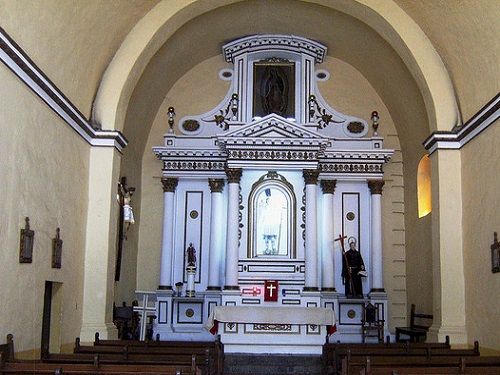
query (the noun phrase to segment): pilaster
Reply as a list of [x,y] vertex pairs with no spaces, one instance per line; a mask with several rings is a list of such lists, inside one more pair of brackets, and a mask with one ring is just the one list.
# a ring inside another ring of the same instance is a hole
[[211,192],[211,210],[210,233],[209,265],[208,285],[207,290],[220,290],[221,288],[219,267],[221,263],[221,255],[223,251],[223,237],[222,232],[223,228],[220,224],[223,218],[223,212],[222,212],[224,204],[222,194],[225,183],[223,179],[209,179],[208,181]]
[[96,331],[104,339],[112,339],[117,337],[117,331],[112,321],[114,293],[114,276],[116,252],[117,218],[120,206],[116,200],[116,183],[119,179],[120,159],[120,154],[112,148],[105,148],[95,147],[90,149],[89,182],[88,198],[82,196],[81,199],[88,199],[88,207],[84,267],[84,281],[82,323],[80,337],[82,342],[93,342]]
[[465,282],[463,256],[462,219],[461,161],[460,150],[445,150],[439,149],[430,155],[431,162],[432,194],[432,234],[433,272],[433,322],[428,335],[429,339],[443,341],[446,335],[450,336],[450,341],[459,344],[467,344],[465,297]]

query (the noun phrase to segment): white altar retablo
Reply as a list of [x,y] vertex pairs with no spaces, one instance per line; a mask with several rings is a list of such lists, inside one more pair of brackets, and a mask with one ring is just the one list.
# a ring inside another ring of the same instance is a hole
[[[385,165],[395,151],[384,148],[382,137],[372,133],[366,120],[338,112],[325,101],[316,84],[315,66],[323,61],[328,49],[318,42],[291,35],[254,35],[236,40],[223,46],[223,54],[227,63],[232,64],[231,83],[226,96],[217,106],[206,113],[181,117],[175,132],[166,132],[163,144],[152,149],[161,162],[164,205],[159,288],[157,292],[157,319],[153,331],[163,340],[214,340],[205,328],[208,318],[221,322],[219,332],[226,352],[320,354],[327,335],[327,327],[335,325],[338,330],[333,339],[348,342],[361,341],[362,309],[367,302],[377,305],[387,323],[387,300],[383,283],[381,197]],[[339,234],[355,238],[369,276],[362,279],[363,297],[346,299],[342,279],[342,245],[336,239]],[[196,274],[186,266],[185,250],[189,243],[197,249]],[[187,285],[188,298],[173,297],[172,285]],[[271,280],[274,284],[267,297],[267,285]]]
[[335,326],[335,318],[333,310],[328,308],[304,307],[263,307],[241,306],[222,306],[214,308],[206,324],[206,328],[215,334],[215,327],[221,336],[221,341],[224,345],[224,351],[228,353],[251,353],[296,354],[321,354],[328,330]]

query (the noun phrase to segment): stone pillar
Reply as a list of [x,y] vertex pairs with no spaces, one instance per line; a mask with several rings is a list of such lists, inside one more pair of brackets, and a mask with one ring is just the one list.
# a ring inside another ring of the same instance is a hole
[[382,180],[371,180],[367,182],[371,193],[371,251],[372,269],[371,273],[372,283],[372,287],[371,292],[385,292],[383,284],[383,265],[382,242],[382,221],[381,200],[382,190],[385,182]]
[[163,224],[162,241],[161,261],[160,268],[160,283],[158,289],[163,290],[172,290],[172,265],[174,242],[174,235],[173,228],[174,230],[175,200],[175,191],[178,184],[178,178],[162,178],[161,182],[163,186],[164,196]]
[[305,285],[303,289],[305,291],[318,291],[318,262],[317,239],[317,198],[316,194],[319,171],[317,170],[303,170],[303,176],[305,183],[305,194],[306,198],[305,211]]
[[460,150],[453,150],[439,149],[430,155],[431,163],[432,205],[432,232],[433,306],[433,323],[427,336],[429,340],[434,341],[438,340],[443,341],[448,334],[452,343],[461,344],[467,344],[465,298],[465,286],[463,246],[461,158]]
[[334,271],[335,271],[334,256],[334,193],[336,185],[336,180],[321,180],[320,184],[323,194],[322,217],[322,231],[321,235],[322,241],[322,286],[321,290],[325,292],[335,292]]
[[224,179],[209,179],[208,181],[211,192],[211,213],[210,236],[209,262],[208,285],[207,290],[220,290],[220,274],[219,270],[221,263],[221,256],[223,249],[223,237],[222,232],[223,226],[221,226],[223,215],[223,195],[222,193],[224,185]]
[[81,342],[93,342],[96,331],[102,338],[111,339],[117,338],[117,330],[113,323],[114,279],[116,260],[117,219],[119,212],[119,205],[116,198],[120,167],[120,154],[112,148],[104,147],[91,147],[89,161],[89,185],[88,197],[80,197],[88,201],[85,252],[84,261],[84,279],[82,321],[80,336]]
[[235,169],[227,168],[226,173],[228,180],[227,234],[226,239],[226,255],[225,278],[224,290],[239,290],[238,281],[238,270],[239,248],[239,192],[240,185],[239,185],[242,173],[242,169]]

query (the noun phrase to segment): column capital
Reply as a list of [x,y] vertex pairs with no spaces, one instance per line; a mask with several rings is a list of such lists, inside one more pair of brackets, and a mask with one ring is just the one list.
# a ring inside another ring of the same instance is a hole
[[226,175],[228,179],[228,183],[239,183],[242,175],[242,169],[238,168],[226,168],[225,171]]
[[372,195],[377,194],[382,194],[383,187],[385,183],[385,181],[381,180],[368,180],[368,186]]
[[167,177],[169,178],[163,177],[161,180],[163,187],[163,191],[166,192],[175,192],[176,188],[178,184],[178,180],[177,178]]
[[212,193],[218,192],[222,192],[225,183],[224,179],[215,179],[209,178],[208,181],[209,186]]
[[319,170],[313,169],[304,169],[303,172],[303,177],[306,185],[311,184],[317,184],[318,179],[319,175]]
[[334,194],[336,186],[336,180],[321,180],[320,183],[320,185],[324,194]]

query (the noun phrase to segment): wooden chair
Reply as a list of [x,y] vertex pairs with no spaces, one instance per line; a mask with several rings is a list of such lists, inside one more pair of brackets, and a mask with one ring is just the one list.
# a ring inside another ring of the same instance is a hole
[[384,333],[384,326],[385,320],[381,317],[379,307],[374,305],[369,302],[363,307],[362,326],[362,340],[364,344],[367,337],[376,337],[379,343],[383,343]]
[[[410,327],[396,327],[396,342],[401,342],[401,334],[409,336],[410,342],[416,342],[425,341],[426,339],[427,332],[431,325],[433,319],[433,315],[429,314],[415,313],[415,304],[411,304],[410,321]],[[416,324],[415,319],[419,319],[422,324]]]

